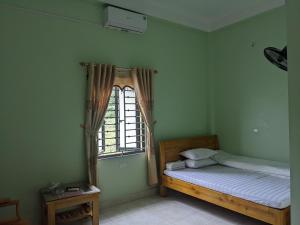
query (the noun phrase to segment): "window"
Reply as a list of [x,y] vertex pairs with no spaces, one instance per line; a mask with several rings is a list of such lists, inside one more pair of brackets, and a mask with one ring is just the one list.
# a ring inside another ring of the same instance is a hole
[[142,118],[139,108],[134,90],[128,87],[121,89],[116,86],[114,86],[109,102],[108,108],[104,119],[104,123],[101,128],[98,135],[99,151],[99,157],[102,158],[137,153],[145,151],[145,125]]

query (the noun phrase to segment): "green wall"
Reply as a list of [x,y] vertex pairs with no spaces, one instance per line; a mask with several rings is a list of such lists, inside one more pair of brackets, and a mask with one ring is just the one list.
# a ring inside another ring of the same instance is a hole
[[[68,182],[86,179],[85,158],[83,144],[83,131],[79,126],[84,120],[84,102],[86,82],[85,72],[79,65],[79,61],[89,61],[111,63],[124,67],[139,66],[153,67],[160,73],[155,76],[155,97],[154,114],[157,121],[155,132],[155,140],[211,133],[219,134],[222,149],[241,154],[284,161],[289,159],[288,102],[287,75],[266,61],[262,53],[263,48],[267,46],[283,47],[286,43],[286,21],[285,8],[280,8],[209,34],[150,17],[148,30],[144,35],[138,35],[109,30],[102,28],[102,5],[93,0],[3,0],[0,4],[0,96],[1,102],[0,121],[1,127],[0,132],[0,196],[8,196],[22,200],[22,213],[37,225],[39,208],[38,201],[38,190],[52,181]],[[145,153],[123,158],[108,159],[99,161],[99,179],[102,190],[101,205],[108,204],[147,191]],[[297,151],[296,128],[291,130],[294,143],[291,158],[299,156]],[[300,122],[295,118],[297,112],[296,99],[292,98],[291,115],[294,123]],[[299,91],[293,86],[298,80],[295,75],[291,83],[291,95]],[[291,22],[289,28],[293,32],[297,23]],[[289,41],[295,43],[299,36],[291,36]],[[295,185],[300,183],[294,175],[293,181]],[[259,133],[254,133],[252,129],[258,129]],[[294,61],[294,72],[297,65]],[[296,205],[294,210],[300,209]]]
[[[204,134],[208,132],[207,90],[206,33],[153,18],[149,18],[149,28],[145,34],[138,35],[103,29],[101,25],[102,7],[97,1],[63,0],[48,1],[30,0],[12,0],[0,2],[0,100],[1,104],[0,119],[0,166],[0,196],[7,196],[21,200],[23,215],[37,224],[39,210],[38,190],[52,181],[61,182],[68,182],[86,179],[85,158],[83,144],[83,130],[79,127],[84,120],[84,102],[86,83],[85,71],[78,65],[80,61],[111,63],[124,67],[145,66],[157,69],[160,73],[155,76],[155,104],[154,113],[157,124],[155,128],[156,141],[163,139]],[[145,154],[121,158],[102,160],[99,165],[102,203],[111,201],[147,190]]]
[[299,25],[300,17],[300,0],[289,0],[288,3],[288,56],[289,70],[288,74],[289,80],[289,99],[290,121],[290,153],[292,182],[292,197],[291,195],[292,203],[292,225],[300,225],[300,217],[299,213],[300,209],[300,166],[300,111],[300,103],[299,99],[300,93],[300,33]]
[[[278,69],[266,60],[263,54],[263,48],[270,46],[281,48],[286,45],[286,8],[282,7],[238,23],[233,25],[209,34],[209,51],[210,93],[210,120],[212,133],[217,133],[220,138],[221,148],[225,150],[240,154],[275,160],[288,161],[289,157],[288,103],[288,94],[287,73]],[[253,131],[258,128],[258,133]]]

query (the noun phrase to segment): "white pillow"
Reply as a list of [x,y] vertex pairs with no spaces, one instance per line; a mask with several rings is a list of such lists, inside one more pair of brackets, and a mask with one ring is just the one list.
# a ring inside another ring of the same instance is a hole
[[194,160],[189,159],[185,160],[186,167],[191,168],[199,168],[217,164],[217,162],[209,158],[208,159]]
[[212,158],[220,164],[223,165],[231,167],[249,170],[257,172],[261,172],[269,174],[274,175],[289,177],[290,175],[290,169],[288,164],[286,163],[279,162],[261,159],[255,158],[236,155],[228,153],[223,151],[218,151],[220,152],[212,157]]
[[166,169],[171,171],[175,170],[184,169],[185,167],[185,161],[179,161],[181,160],[173,162],[166,163]]
[[206,159],[211,157],[216,154],[217,154],[217,151],[211,149],[203,148],[194,148],[196,149],[192,149],[181,152],[180,155],[186,157],[184,158],[195,160]]
[[219,150],[218,153],[213,156],[212,155],[212,159],[213,159],[221,164],[225,162],[229,159],[233,157],[235,155],[226,152],[222,150]]

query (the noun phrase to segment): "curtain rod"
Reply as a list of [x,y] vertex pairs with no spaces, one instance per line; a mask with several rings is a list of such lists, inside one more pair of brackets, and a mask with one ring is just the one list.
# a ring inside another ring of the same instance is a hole
[[[116,70],[120,71],[124,71],[124,72],[132,70],[131,68],[116,67]],[[80,62],[80,65],[84,67],[87,67],[89,64],[90,63]],[[156,70],[154,70],[154,74],[157,74],[159,72]]]

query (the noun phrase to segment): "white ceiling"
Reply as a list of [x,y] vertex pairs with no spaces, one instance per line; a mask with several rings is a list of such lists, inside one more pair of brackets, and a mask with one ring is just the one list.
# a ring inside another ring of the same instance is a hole
[[205,31],[213,31],[223,27],[272,9],[284,5],[285,1],[283,0],[99,0],[99,1],[136,11],[152,16],[156,17],[180,24]]

